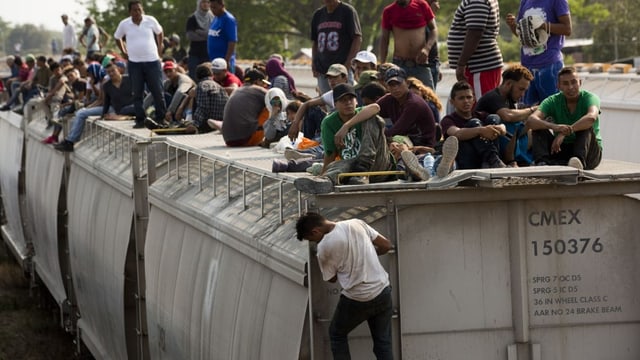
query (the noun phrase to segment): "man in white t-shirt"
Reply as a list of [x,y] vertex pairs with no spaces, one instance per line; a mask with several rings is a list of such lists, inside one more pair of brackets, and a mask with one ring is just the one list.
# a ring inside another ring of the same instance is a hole
[[129,2],[129,12],[131,16],[121,21],[116,30],[114,36],[116,43],[124,58],[128,60],[128,70],[132,83],[134,104],[136,115],[134,128],[143,128],[146,117],[143,105],[145,83],[154,100],[155,114],[155,122],[163,125],[166,111],[166,106],[163,94],[161,54],[163,49],[163,29],[154,17],[145,14],[140,0],[133,0]]
[[332,319],[329,332],[332,352],[335,359],[350,359],[348,334],[361,323],[366,320],[369,326],[374,344],[374,353],[377,359],[393,359],[391,332],[392,301],[388,275],[377,256],[385,254],[393,248],[391,242],[362,220],[356,219],[334,222],[327,220],[320,214],[309,212],[298,219],[296,226],[297,238],[317,243],[317,257],[323,279],[330,282],[338,281],[343,289]]
[[75,51],[76,47],[77,39],[75,31],[73,25],[68,22],[68,15],[64,14],[60,16],[64,25],[63,30],[63,35],[62,48],[63,50],[68,49]]

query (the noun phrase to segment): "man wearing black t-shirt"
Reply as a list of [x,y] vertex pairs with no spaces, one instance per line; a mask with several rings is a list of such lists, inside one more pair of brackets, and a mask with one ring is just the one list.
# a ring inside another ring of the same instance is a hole
[[[311,24],[312,56],[312,71],[317,80],[320,93],[323,94],[331,90],[325,75],[331,65],[338,63],[349,69],[352,61],[359,50],[362,42],[362,34],[358,15],[355,9],[350,5],[337,0],[324,0],[325,6],[316,10],[313,16]],[[349,72],[349,82],[353,84],[353,74]]]

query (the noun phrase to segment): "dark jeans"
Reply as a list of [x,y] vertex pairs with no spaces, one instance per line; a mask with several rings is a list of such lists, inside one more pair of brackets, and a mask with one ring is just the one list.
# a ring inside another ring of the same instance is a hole
[[35,85],[33,85],[33,87],[29,89],[26,89],[22,91],[23,99],[23,108],[27,103],[27,102],[33,98],[41,95],[42,94],[39,88]]
[[[196,82],[197,82],[196,75],[196,70],[197,66],[203,63],[209,63],[210,61],[208,57],[202,58],[197,57],[192,55],[189,55],[188,62],[188,66],[189,76]],[[181,59],[175,59],[179,61]]]
[[[437,87],[437,84],[439,80],[440,76],[440,72],[439,68],[440,66],[439,62],[435,64],[429,64],[431,71],[433,83],[433,90],[435,91]],[[436,122],[439,122],[440,118],[436,119]]]
[[533,131],[533,143],[532,147],[534,159],[536,163],[543,162],[549,165],[566,165],[571,157],[577,157],[582,163],[585,169],[589,170],[597,167],[601,161],[602,151],[597,141],[592,127],[587,130],[579,131],[575,132],[575,141],[571,143],[562,142],[560,152],[551,155],[551,145],[555,137],[549,130],[541,130]]
[[146,117],[143,105],[145,83],[154,100],[155,114],[155,120],[163,123],[166,111],[166,106],[163,94],[162,77],[161,63],[159,60],[151,62],[128,62],[128,71],[132,82],[133,102],[137,124],[142,124]]
[[[481,168],[486,164],[491,164],[496,162],[496,158],[500,158],[499,153],[499,142],[497,139],[492,141],[480,138],[475,136],[475,138],[463,141],[459,141],[459,148],[456,160],[458,169],[477,169]],[[481,126],[501,124],[498,115],[489,115],[483,124],[478,118],[472,118],[465,124],[465,128],[472,128]]]
[[334,360],[351,359],[348,342],[348,334],[362,322],[367,321],[370,330],[374,345],[373,350],[378,360],[385,359],[393,359],[391,328],[392,306],[391,287],[387,286],[376,298],[366,302],[361,302],[349,299],[343,295],[341,295],[330,325],[330,339]]
[[304,119],[302,131],[305,137],[315,140],[319,140],[320,138],[321,123],[324,118],[327,114],[318,106],[314,106],[309,108],[304,115]]

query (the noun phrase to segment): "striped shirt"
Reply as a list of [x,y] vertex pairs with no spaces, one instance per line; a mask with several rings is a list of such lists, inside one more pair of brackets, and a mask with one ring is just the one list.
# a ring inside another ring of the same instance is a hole
[[467,67],[471,73],[476,73],[502,67],[502,56],[497,41],[497,37],[499,32],[500,22],[499,7],[498,0],[462,0],[455,13],[448,37],[447,42],[449,58],[449,63],[451,68],[456,68],[460,56],[462,52],[467,31],[473,29],[482,29],[483,33],[480,41],[475,51],[467,63]]

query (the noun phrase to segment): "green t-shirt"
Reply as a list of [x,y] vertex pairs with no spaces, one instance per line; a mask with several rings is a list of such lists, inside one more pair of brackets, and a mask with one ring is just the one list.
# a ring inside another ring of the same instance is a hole
[[[334,136],[339,131],[343,124],[337,111],[335,111],[323,118],[321,125],[321,136],[325,154],[331,156],[335,155],[338,151],[338,150],[334,142]],[[361,124],[358,124],[351,128],[344,139],[345,146],[341,149],[338,155],[344,160],[356,158],[360,149],[362,137],[362,131]],[[362,109],[360,108],[356,108],[356,114]]]
[[[575,111],[572,113],[569,112],[564,95],[560,92],[550,96],[543,101],[540,105],[539,110],[543,112],[546,116],[551,116],[556,124],[572,125],[587,113],[589,106],[595,106],[600,110],[600,100],[597,95],[591,93],[585,90],[580,90],[578,102]],[[599,115],[593,125],[594,132],[598,143],[602,148],[602,140],[599,129]],[[571,134],[563,140],[567,143],[573,143],[575,140],[575,134]]]

